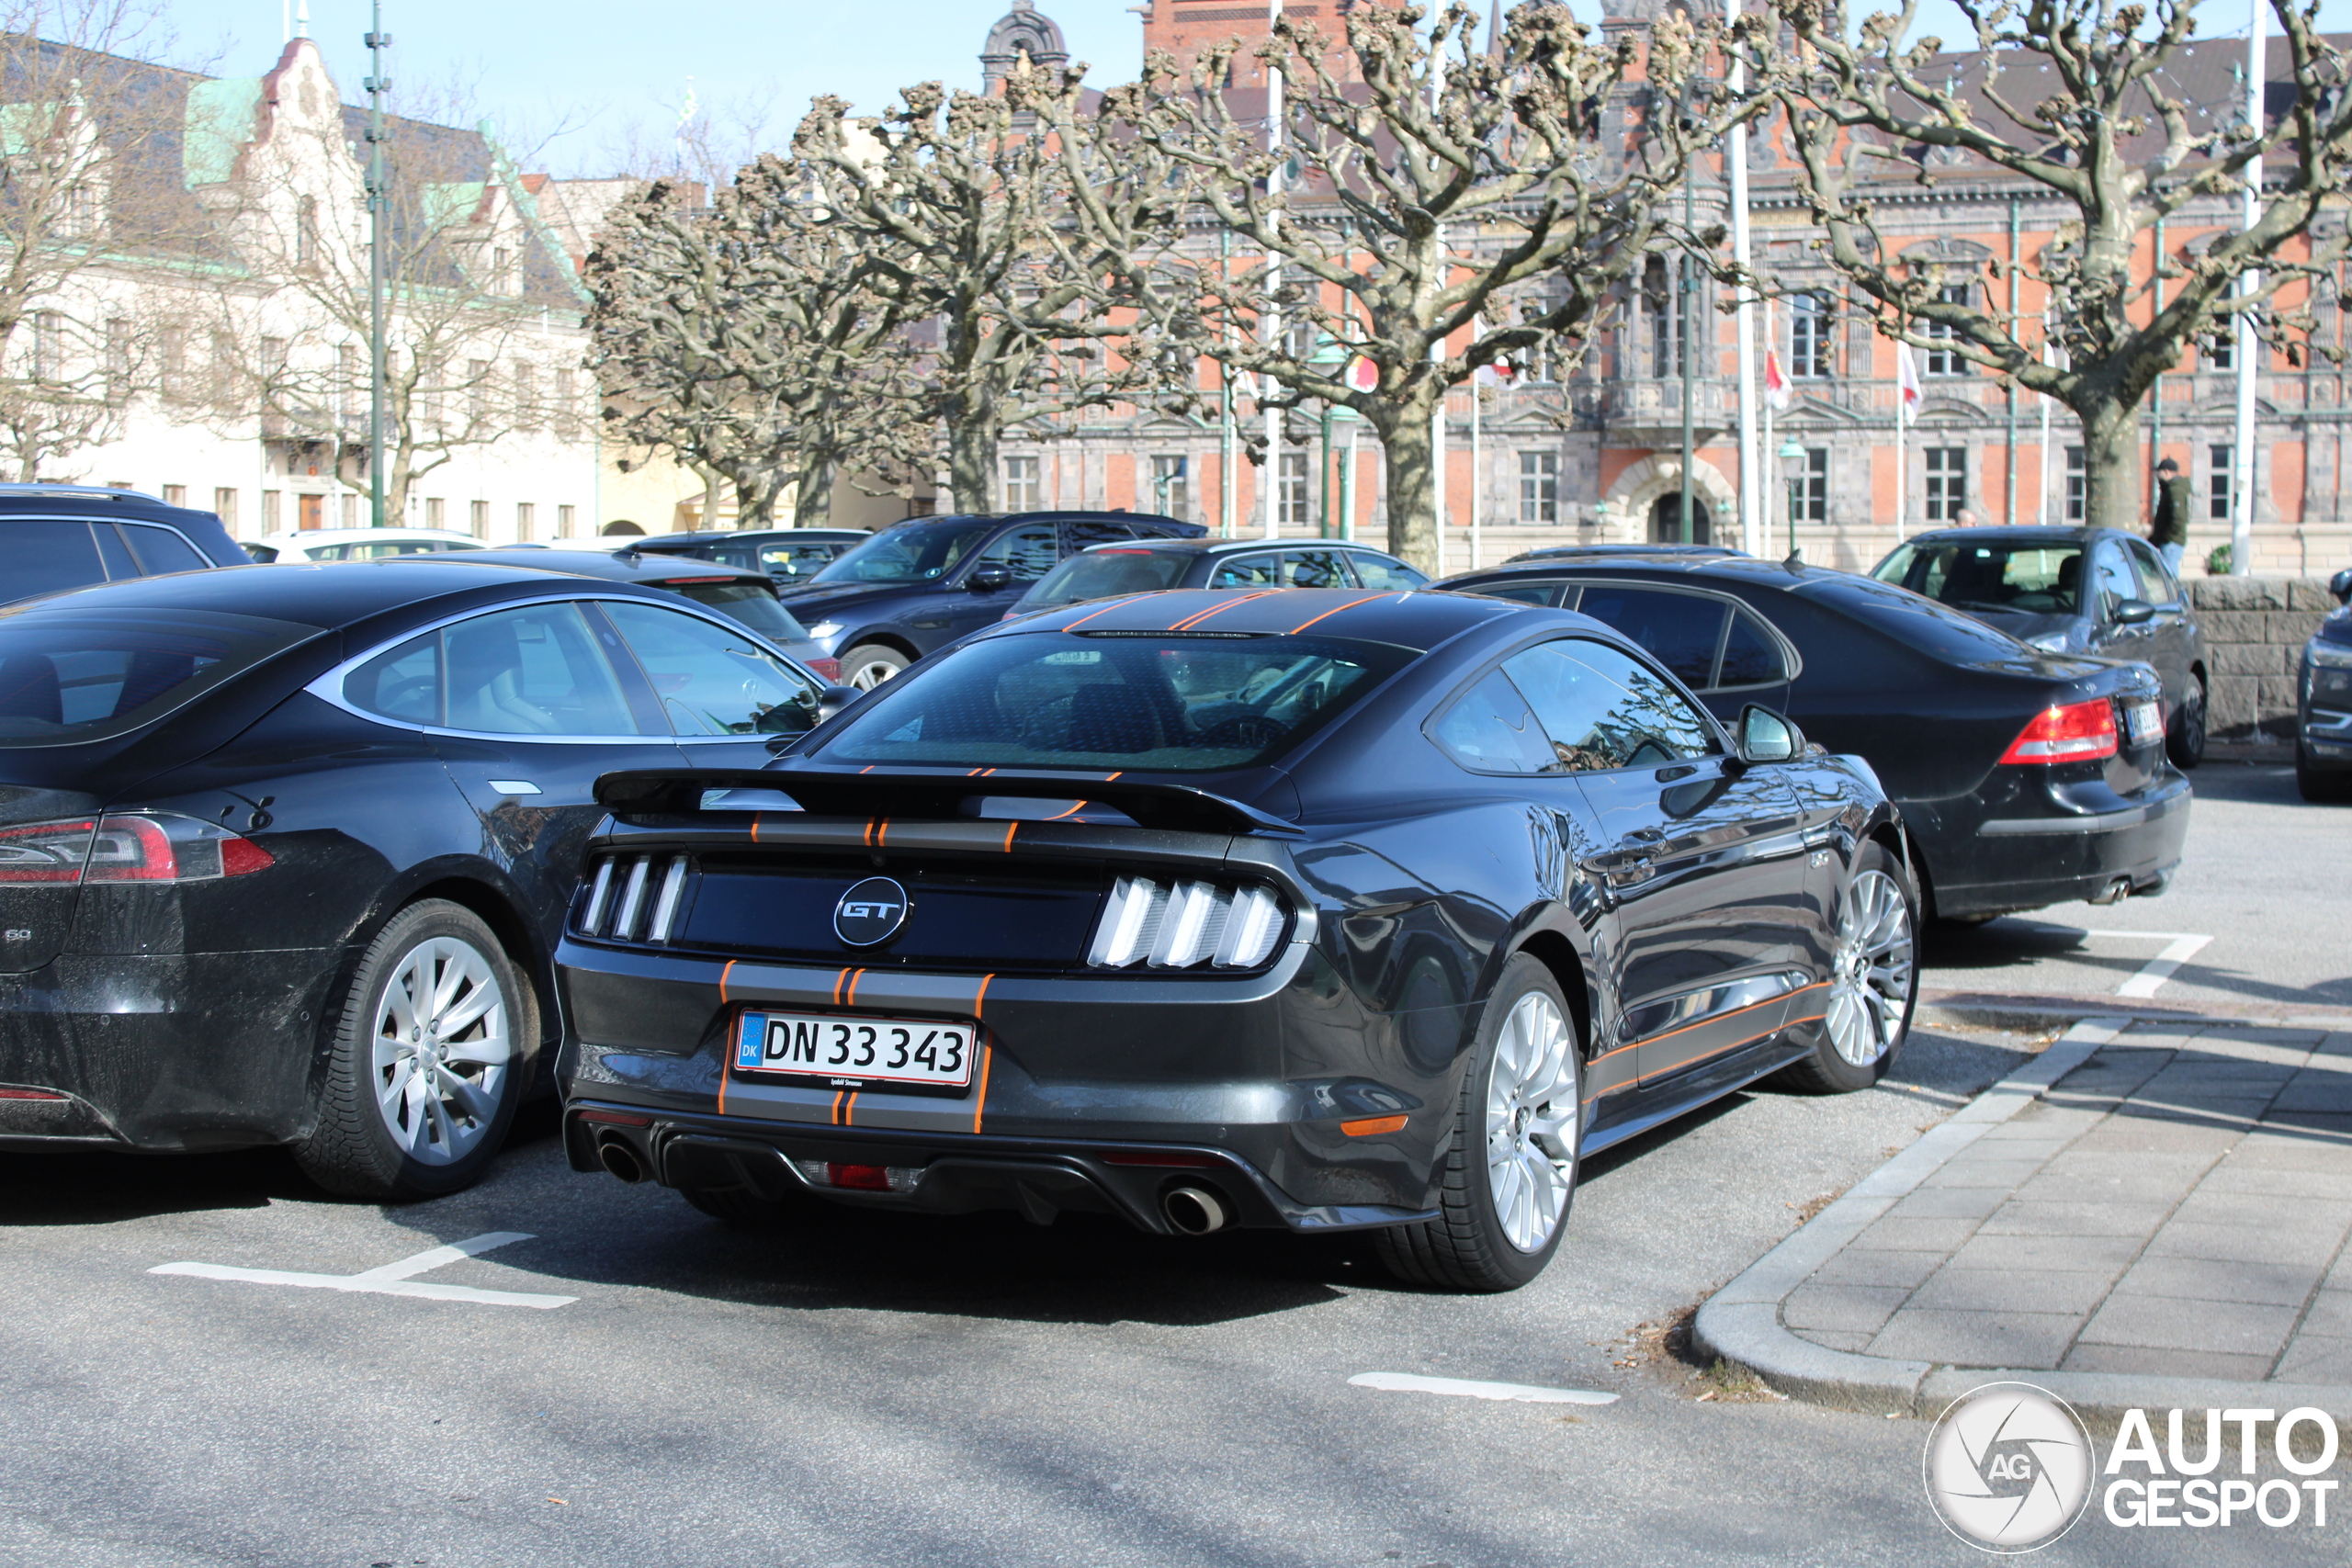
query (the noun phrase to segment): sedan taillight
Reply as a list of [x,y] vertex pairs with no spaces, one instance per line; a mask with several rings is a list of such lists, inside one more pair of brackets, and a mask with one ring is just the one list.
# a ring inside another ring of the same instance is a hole
[[2036,715],[2002,755],[2001,763],[2052,763],[2102,759],[2118,753],[2118,734],[2112,704],[2106,698],[2050,707]]
[[1271,890],[1256,886],[1228,887],[1204,881],[1161,881],[1127,875],[1118,880],[1099,919],[1088,962],[1092,967],[1126,968],[1141,963],[1154,968],[1187,968],[1206,963],[1216,968],[1250,968],[1263,962],[1272,952],[1285,924],[1283,905]]
[[274,864],[274,858],[258,844],[215,825],[191,818],[159,813],[71,818],[0,828],[0,884],[187,883],[252,874]]

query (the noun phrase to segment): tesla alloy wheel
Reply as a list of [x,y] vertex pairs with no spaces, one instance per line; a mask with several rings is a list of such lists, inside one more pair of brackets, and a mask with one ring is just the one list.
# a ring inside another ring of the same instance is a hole
[[296,1150],[306,1170],[323,1186],[346,1195],[380,1200],[420,1198],[458,1190],[477,1179],[503,1141],[524,1088],[520,1043],[529,1038],[531,1006],[498,941],[476,915],[456,904],[426,899],[400,912],[371,944],[356,970],[339,1018],[315,1133]]
[[1386,1267],[1407,1282],[1469,1292],[1515,1289],[1537,1277],[1556,1249],[1574,1194],[1580,1129],[1581,1055],[1570,1010],[1550,969],[1523,953],[1509,962],[1487,1007],[1456,1109],[1456,1129],[1438,1171],[1441,1214],[1436,1220],[1379,1233],[1378,1243]]
[[1870,1087],[1883,1077],[1905,1039],[1917,995],[1917,895],[1901,864],[1881,846],[1868,843],[1859,854],[1839,904],[1825,993],[1826,998],[1814,1052],[1787,1069],[1793,1086],[1815,1092],[1843,1092]]

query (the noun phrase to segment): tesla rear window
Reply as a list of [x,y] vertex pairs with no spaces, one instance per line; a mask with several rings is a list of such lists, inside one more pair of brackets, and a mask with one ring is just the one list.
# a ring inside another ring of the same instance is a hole
[[1270,761],[1326,724],[1415,657],[1409,649],[1332,639],[1032,635],[984,640],[889,686],[822,751],[828,761],[868,764],[1212,773],[1250,767]]
[[0,747],[50,746],[99,740],[151,723],[285,649],[321,634],[316,626],[209,612],[144,610],[135,623],[95,611],[50,609],[29,613],[0,611]]
[[808,634],[784,608],[771,587],[754,581],[656,585],[666,587],[692,602],[728,616],[775,642],[806,641]]
[[1145,549],[1112,549],[1075,556],[1055,570],[1024,602],[1026,609],[1037,609],[1108,597],[1170,589],[1181,580],[1193,557],[1182,552]]

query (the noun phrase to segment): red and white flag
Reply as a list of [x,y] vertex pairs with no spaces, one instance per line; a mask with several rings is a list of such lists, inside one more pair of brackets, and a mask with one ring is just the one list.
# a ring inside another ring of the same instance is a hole
[[1917,412],[1921,401],[1922,389],[1910,345],[1904,343],[1897,343],[1897,358],[1898,398],[1901,411],[1906,414]]
[[1776,351],[1768,350],[1764,366],[1763,379],[1766,400],[1774,411],[1787,411],[1792,402],[1792,388],[1781,365]]

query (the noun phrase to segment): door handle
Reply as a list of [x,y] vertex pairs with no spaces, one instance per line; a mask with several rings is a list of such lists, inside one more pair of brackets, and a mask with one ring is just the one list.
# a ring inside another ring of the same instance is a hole
[[534,783],[526,780],[512,779],[492,779],[486,781],[489,787],[502,795],[517,796],[541,795],[543,791]]
[[1654,850],[1661,844],[1665,836],[1663,829],[1653,828],[1643,828],[1631,830],[1620,839],[1620,848],[1627,850]]

